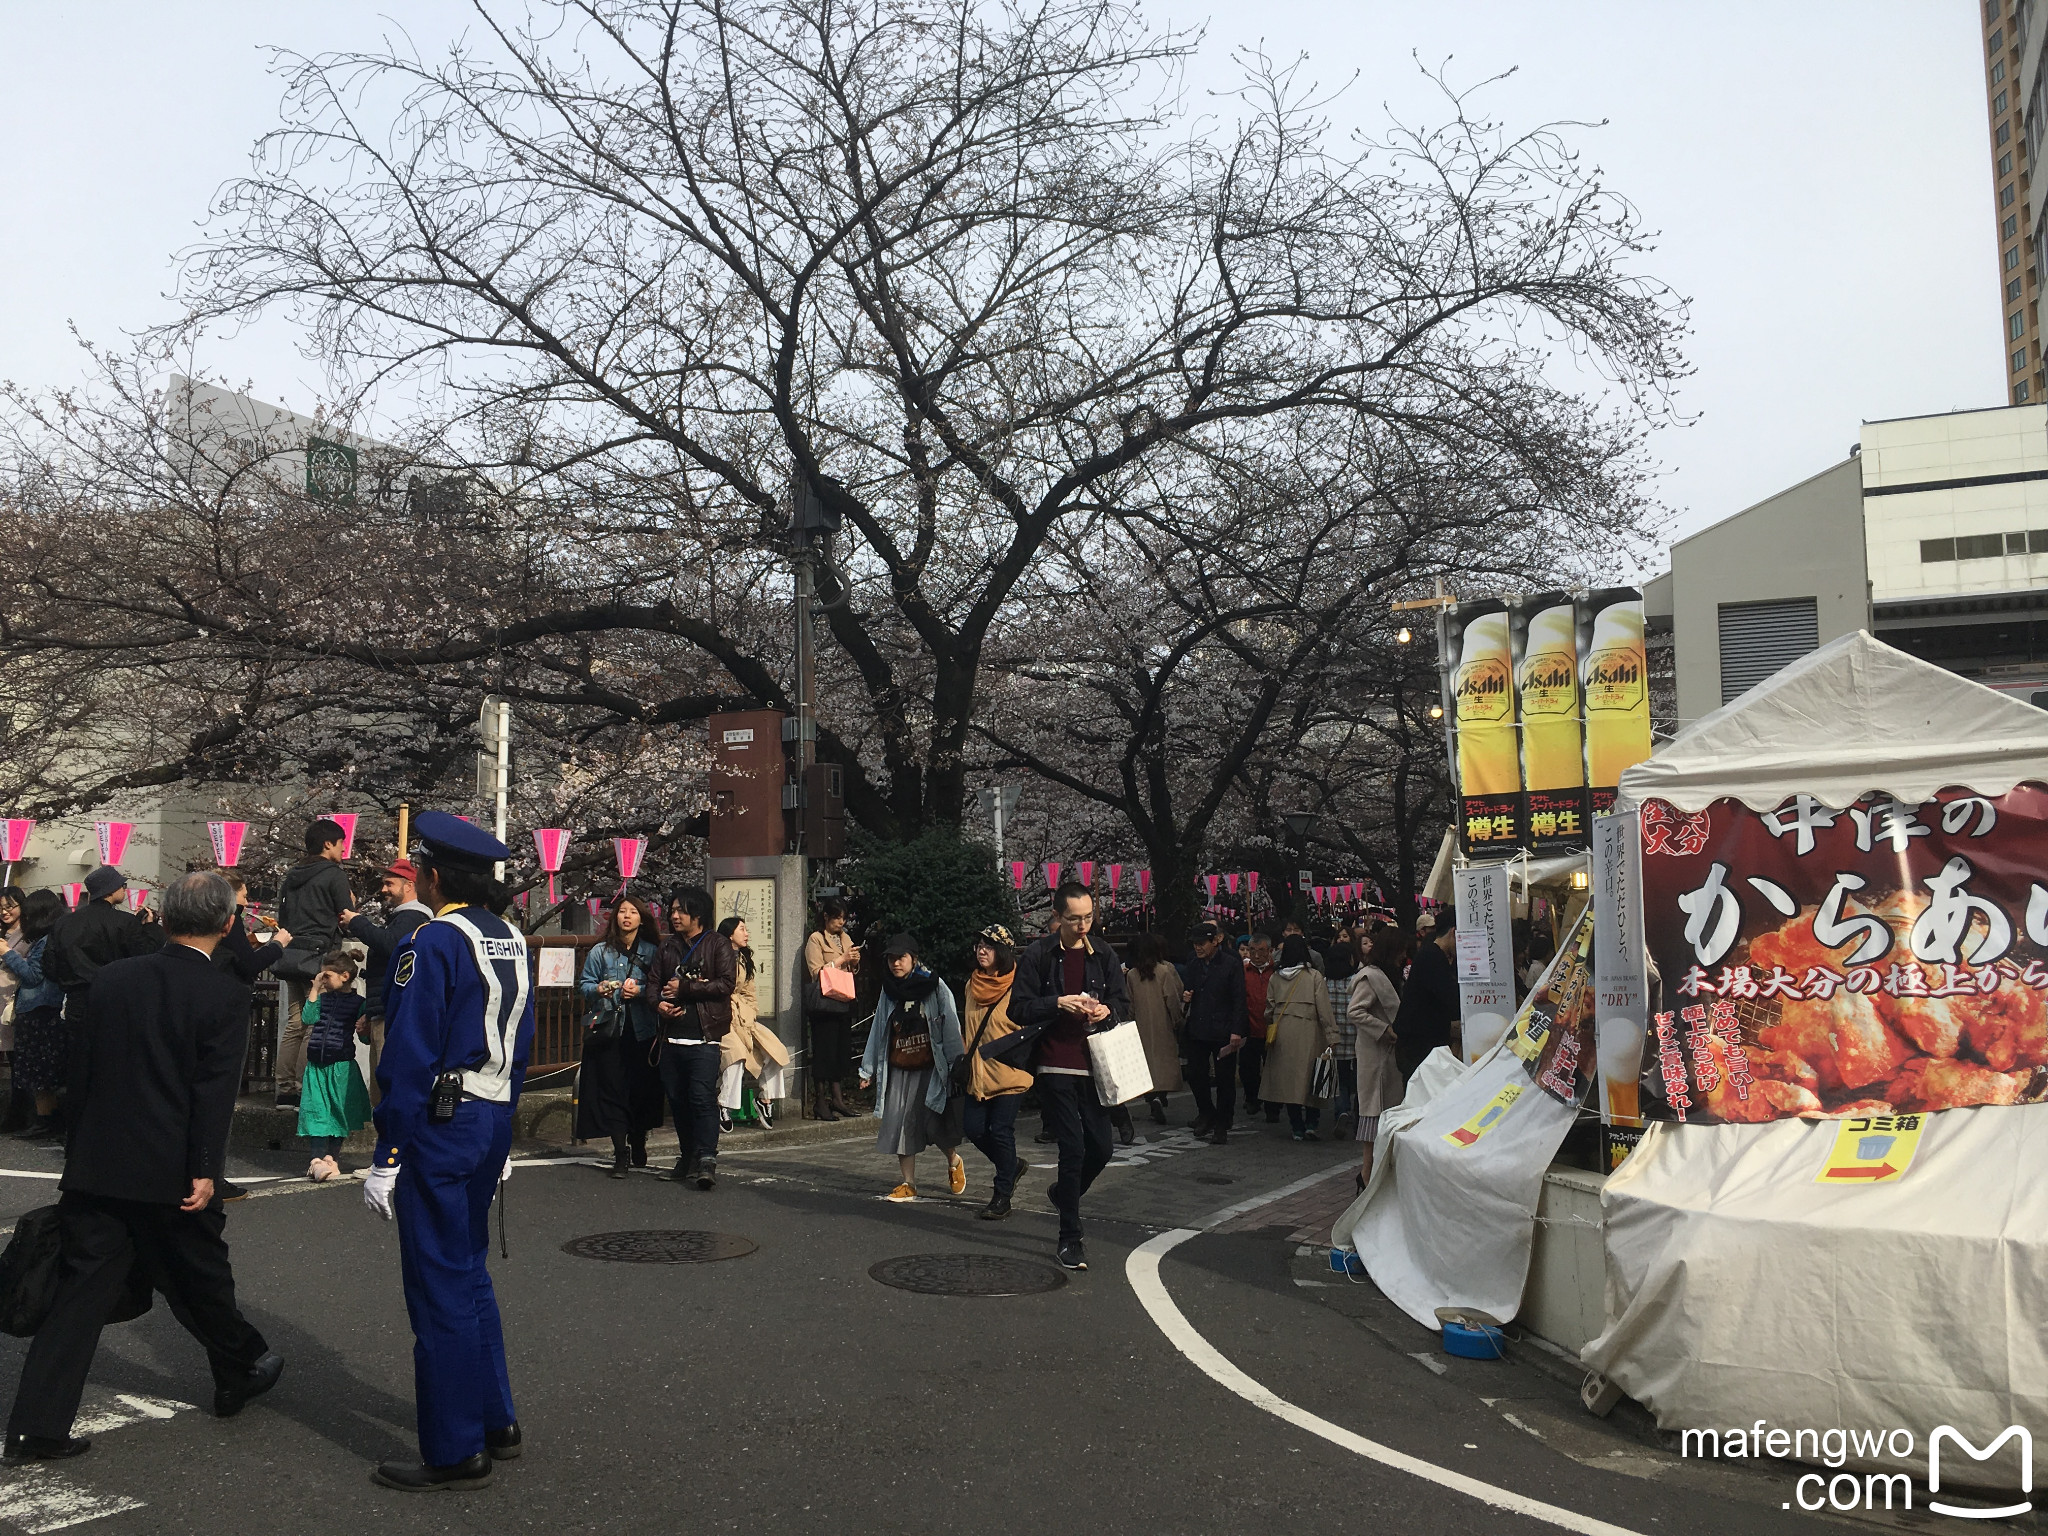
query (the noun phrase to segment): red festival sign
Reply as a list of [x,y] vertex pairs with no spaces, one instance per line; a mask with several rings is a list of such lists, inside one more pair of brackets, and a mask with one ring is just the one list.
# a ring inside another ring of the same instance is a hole
[[1646,1117],[1708,1123],[1912,1113],[1972,1105],[2029,1103],[2048,1098],[2048,787],[2028,783],[1996,798],[1951,788],[1916,806],[1873,795],[1841,811],[1799,794],[1767,814],[1724,799],[1693,815],[1651,799],[1641,810],[1646,941],[1663,986],[1649,1032],[1641,1086]]

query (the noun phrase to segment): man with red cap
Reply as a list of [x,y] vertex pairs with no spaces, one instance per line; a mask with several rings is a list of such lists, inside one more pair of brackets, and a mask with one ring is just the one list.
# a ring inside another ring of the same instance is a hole
[[380,892],[387,917],[381,924],[362,912],[346,911],[340,914],[344,932],[366,944],[369,954],[364,971],[367,993],[359,1032],[369,1043],[370,1061],[368,1079],[373,1107],[382,1097],[376,1074],[385,1041],[385,978],[392,954],[410,935],[433,915],[417,895],[415,866],[403,856],[382,872]]

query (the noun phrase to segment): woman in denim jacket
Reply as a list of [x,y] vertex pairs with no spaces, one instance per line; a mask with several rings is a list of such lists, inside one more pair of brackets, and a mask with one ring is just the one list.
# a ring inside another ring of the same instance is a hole
[[63,1086],[67,1068],[67,1045],[62,1018],[63,988],[45,977],[42,966],[49,935],[66,910],[62,899],[50,890],[29,892],[22,909],[20,944],[0,952],[0,962],[16,979],[13,1073],[16,1087],[33,1094],[36,1119],[18,1139],[47,1141],[59,1134],[55,1119],[57,1090]]
[[646,1134],[663,1121],[663,1094],[654,1054],[657,1048],[658,939],[651,911],[638,899],[626,895],[613,904],[599,943],[588,952],[578,986],[592,1027],[586,1036],[578,1085],[576,1136],[583,1141],[609,1137],[615,1157],[610,1177],[624,1180],[630,1166],[643,1167],[647,1164]]

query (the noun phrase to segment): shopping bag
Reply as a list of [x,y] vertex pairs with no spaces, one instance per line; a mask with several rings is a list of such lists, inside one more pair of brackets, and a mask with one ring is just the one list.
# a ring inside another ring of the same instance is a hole
[[856,979],[853,972],[837,966],[828,966],[820,970],[817,980],[821,993],[825,998],[848,1002],[853,1001],[856,995]]
[[1118,1105],[1138,1098],[1152,1090],[1153,1084],[1141,1034],[1135,1021],[1123,1021],[1103,1031],[1091,1033],[1087,1038],[1095,1085],[1099,1099],[1105,1105]]
[[1311,1097],[1318,1100],[1332,1099],[1336,1091],[1336,1075],[1333,1051],[1327,1050],[1318,1057],[1314,1066]]

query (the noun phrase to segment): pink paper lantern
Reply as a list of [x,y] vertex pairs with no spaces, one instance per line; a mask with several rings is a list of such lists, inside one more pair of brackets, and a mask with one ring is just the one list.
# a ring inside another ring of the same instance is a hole
[[1044,865],[1044,872],[1048,889],[1056,889],[1059,883],[1059,877],[1062,866],[1060,861],[1047,861]]
[[622,884],[637,877],[643,862],[648,840],[641,838],[619,837],[613,839],[616,859]]
[[1096,865],[1093,860],[1083,860],[1078,863],[1078,877],[1081,883],[1092,890]]
[[1014,888],[1019,891],[1023,891],[1027,866],[1026,861],[1011,861],[1011,874]]
[[147,888],[130,886],[127,892],[127,903],[129,912],[140,912],[147,903],[150,893]]
[[586,901],[586,907],[593,921],[601,920],[603,907],[603,899],[599,897],[588,897]]
[[1312,899],[1317,906],[1325,904],[1327,888],[1319,885],[1312,888]]
[[1152,874],[1149,869],[1139,870],[1137,878],[1141,897],[1148,895],[1151,887]]
[[84,888],[82,883],[74,882],[63,885],[64,898],[68,907],[75,909],[79,904],[82,897]]
[[570,834],[567,829],[553,828],[535,829],[533,834],[541,867],[548,875],[548,899],[551,906],[556,900],[556,874],[561,868]]
[[19,862],[24,858],[31,833],[36,824],[34,820],[22,818],[7,818],[4,823],[4,862],[8,864]]
[[1108,867],[1108,885],[1112,896],[1117,892],[1123,867],[1122,863],[1111,863]]
[[100,859],[103,864],[118,865],[123,857],[135,826],[133,822],[101,821],[95,823]]
[[245,840],[248,823],[244,821],[209,821],[207,825],[216,863],[224,868],[232,868],[238,865]]
[[1238,894],[1240,883],[1240,874],[1232,872],[1227,874],[1224,878],[1227,890],[1233,897]]
[[1247,882],[1248,892],[1253,895],[1257,893],[1260,875],[1257,870],[1247,872],[1245,878]]
[[1207,874],[1202,877],[1206,885],[1210,904],[1214,904],[1220,882],[1220,876],[1216,874]]
[[358,818],[357,813],[328,813],[324,819],[332,821],[342,829],[344,845],[344,861],[352,856],[353,840],[356,833]]

